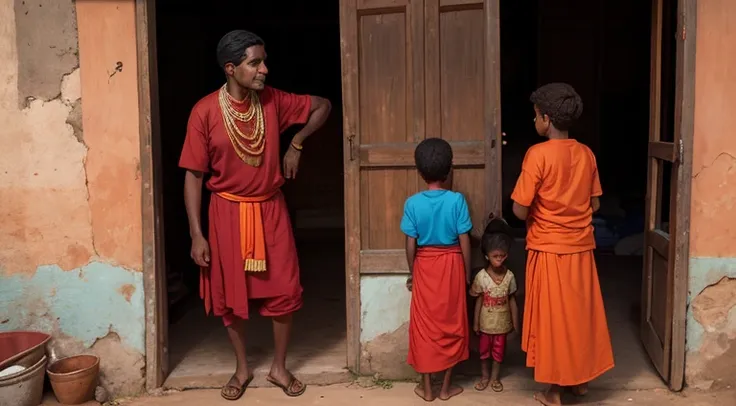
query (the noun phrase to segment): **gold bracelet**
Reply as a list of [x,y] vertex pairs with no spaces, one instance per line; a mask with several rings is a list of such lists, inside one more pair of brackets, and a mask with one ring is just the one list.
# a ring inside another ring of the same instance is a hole
[[292,141],[291,144],[291,145],[294,149],[298,151],[302,151],[303,150],[303,146]]

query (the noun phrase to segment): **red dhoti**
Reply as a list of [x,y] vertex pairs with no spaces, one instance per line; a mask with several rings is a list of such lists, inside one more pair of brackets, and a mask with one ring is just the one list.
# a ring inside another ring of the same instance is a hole
[[462,252],[459,246],[445,248],[437,247],[425,247],[418,250],[414,261],[412,296],[410,313],[409,346],[408,362],[418,373],[433,373],[443,371],[469,358],[469,330],[466,303],[466,291],[465,268]]
[[[209,238],[211,257],[209,269],[202,269],[200,280],[200,293],[205,303],[206,313],[212,312],[217,316],[222,316],[225,325],[230,325],[236,318],[247,319],[249,315],[249,299],[264,299],[259,314],[271,317],[286,315],[299,310],[302,305],[302,288],[300,282],[298,259],[286,203],[280,190],[270,195],[236,201],[234,196],[213,194],[209,205]],[[262,228],[248,222],[258,221],[260,216]],[[243,210],[246,204],[252,205],[251,210]],[[247,245],[243,239],[250,240]]]

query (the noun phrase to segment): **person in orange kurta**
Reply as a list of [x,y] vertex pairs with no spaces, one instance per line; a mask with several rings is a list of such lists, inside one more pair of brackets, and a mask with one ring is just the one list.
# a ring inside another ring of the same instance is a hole
[[[249,300],[260,299],[260,314],[273,319],[275,356],[267,380],[279,387],[289,396],[300,396],[307,388],[286,369],[285,358],[292,322],[292,314],[303,306],[297,255],[286,203],[280,189],[286,178],[294,178],[297,172],[303,141],[324,123],[330,111],[330,102],[320,97],[287,93],[265,85],[267,72],[264,43],[257,35],[238,29],[227,34],[218,43],[217,57],[226,77],[226,84],[200,100],[191,111],[179,166],[185,169],[185,200],[192,240],[191,257],[201,267],[200,292],[207,312],[222,317],[236,355],[236,372],[222,390],[221,396],[229,400],[238,400],[254,377],[246,359],[244,322],[249,316]],[[201,197],[204,172],[211,175],[205,186],[212,194],[209,209],[208,242],[202,230],[200,218]],[[284,158],[282,174],[279,143],[280,133],[293,124],[306,124],[295,136]]]
[[406,200],[400,227],[406,238],[406,254],[411,275],[406,285],[412,293],[410,312],[408,364],[423,376],[422,381],[415,389],[415,393],[427,402],[436,398],[431,383],[431,373],[444,372],[444,378],[439,394],[440,400],[447,400],[463,391],[461,387],[451,384],[453,366],[469,358],[469,329],[466,302],[466,286],[470,280],[470,244],[469,231],[473,228],[467,203],[462,194],[450,190],[453,153],[449,142],[438,138],[428,138],[421,142],[415,150],[415,161],[419,174],[427,184],[427,190],[415,194]]
[[534,398],[544,405],[561,405],[561,389],[569,387],[576,396],[587,393],[587,383],[614,367],[613,354],[594,256],[595,243],[591,215],[600,208],[599,198],[602,194],[595,157],[589,148],[568,137],[568,130],[581,115],[583,106],[581,98],[570,85],[554,83],[541,87],[532,94],[531,100],[534,104],[536,132],[549,140],[531,147],[527,152],[522,165],[522,171],[512,195],[514,214],[527,222],[527,251],[526,297],[522,330],[522,348],[527,354],[527,366],[534,368],[535,381],[552,385],[546,392],[536,394]]

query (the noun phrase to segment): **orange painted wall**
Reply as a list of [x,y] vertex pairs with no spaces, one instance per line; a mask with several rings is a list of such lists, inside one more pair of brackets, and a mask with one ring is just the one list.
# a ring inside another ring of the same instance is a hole
[[107,258],[113,258],[122,265],[140,271],[142,264],[139,147],[139,127],[136,38],[135,23],[135,0],[78,0],[76,4],[79,38],[82,99],[86,101],[83,110],[83,126],[88,150],[86,165],[92,221],[96,253]]
[[736,138],[733,134],[736,124],[736,0],[700,0],[697,9],[695,105],[690,241],[689,284],[690,295],[688,307],[686,377],[688,384],[703,387],[718,387],[736,383],[736,286]]
[[691,241],[691,256],[715,257],[736,256],[736,176],[736,115],[734,111],[736,107],[736,0],[708,0],[698,2],[697,53],[696,60],[695,125]]

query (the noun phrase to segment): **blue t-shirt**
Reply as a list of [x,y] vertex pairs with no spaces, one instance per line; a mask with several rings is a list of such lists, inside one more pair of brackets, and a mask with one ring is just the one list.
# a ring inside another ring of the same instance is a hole
[[472,229],[472,225],[468,206],[464,197],[461,193],[447,190],[428,190],[416,194],[408,198],[405,203],[403,216],[400,227],[403,233],[412,238],[417,238],[417,246],[448,246],[457,244],[459,235],[467,233]]

